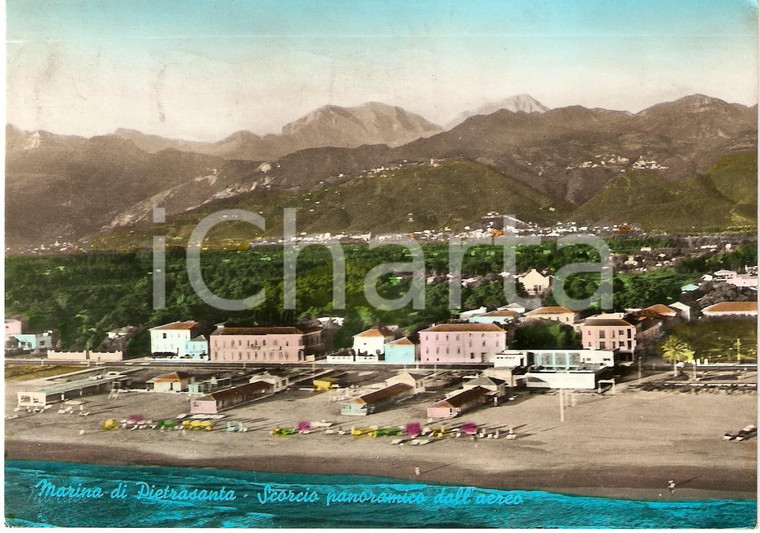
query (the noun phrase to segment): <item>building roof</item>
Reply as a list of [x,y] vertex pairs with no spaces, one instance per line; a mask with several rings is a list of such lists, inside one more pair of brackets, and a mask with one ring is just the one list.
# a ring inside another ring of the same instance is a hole
[[544,280],[549,280],[549,277],[544,275],[536,270],[537,269],[532,269],[528,272],[518,276],[518,279],[522,279],[530,277],[533,278],[539,277]]
[[176,382],[180,381],[184,379],[188,379],[192,377],[192,375],[186,372],[182,371],[179,371],[170,373],[157,376],[148,381],[153,383],[164,382]]
[[497,310],[486,313],[480,316],[491,317],[505,317],[514,318],[520,316],[517,312],[510,310]]
[[410,341],[408,337],[403,337],[403,338],[392,341],[387,344],[396,345],[409,345],[414,346],[414,342]]
[[220,327],[211,334],[214,335],[249,335],[253,336],[264,335],[278,335],[287,334],[300,335],[303,333],[298,328],[292,327]]
[[354,337],[388,337],[394,335],[390,331],[383,327],[379,328],[373,328],[354,335]]
[[703,309],[703,312],[712,313],[735,313],[739,314],[744,313],[756,313],[758,308],[757,301],[751,301],[747,302],[723,302],[715,304]]
[[170,323],[166,324],[149,329],[153,330],[190,330],[196,328],[200,323],[193,321],[177,321]]
[[477,385],[476,387],[462,391],[441,401],[435,403],[432,407],[449,407],[456,408],[466,404],[480,397],[487,395],[490,391]]
[[622,319],[594,319],[592,316],[585,321],[584,326],[598,326],[602,327],[609,326],[621,326],[632,327],[632,324]]
[[213,392],[199,398],[199,400],[214,400],[218,401],[227,398],[225,397],[235,396],[241,393],[252,393],[260,391],[265,392],[269,389],[273,388],[272,384],[262,381],[258,381],[253,383],[249,383]]
[[370,393],[364,395],[351,401],[354,403],[360,403],[367,404],[374,403],[412,389],[413,388],[409,385],[401,383],[397,383],[383,389]]
[[487,376],[480,375],[479,377],[468,382],[466,385],[491,386],[497,386],[502,384],[506,382],[506,381],[498,378]]
[[389,378],[389,380],[398,378],[403,376],[407,376],[411,377],[415,381],[421,381],[432,376],[432,373],[425,373],[415,372],[403,371]]
[[554,314],[565,314],[567,313],[574,314],[574,311],[560,306],[546,306],[544,307],[540,307],[527,313],[527,316],[545,315]]
[[495,324],[478,324],[466,323],[464,324],[442,324],[430,327],[420,332],[504,332],[504,330]]
[[651,306],[644,309],[643,311],[653,311],[661,315],[666,316],[674,316],[677,314],[674,310],[667,306],[663,304],[656,304]]

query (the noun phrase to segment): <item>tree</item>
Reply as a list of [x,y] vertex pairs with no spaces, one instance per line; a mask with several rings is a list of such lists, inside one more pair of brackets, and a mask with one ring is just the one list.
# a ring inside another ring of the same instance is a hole
[[693,361],[694,352],[688,343],[682,340],[675,335],[671,335],[664,343],[659,346],[659,350],[664,360],[674,363],[674,376],[677,376],[677,363],[684,362]]

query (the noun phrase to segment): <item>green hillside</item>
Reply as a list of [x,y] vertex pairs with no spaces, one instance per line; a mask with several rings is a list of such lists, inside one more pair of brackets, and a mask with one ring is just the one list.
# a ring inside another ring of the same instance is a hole
[[561,200],[553,199],[537,191],[485,166],[467,160],[454,160],[436,167],[426,166],[405,168],[372,177],[358,178],[307,193],[256,191],[212,204],[171,218],[162,226],[143,225],[119,229],[93,240],[92,245],[95,249],[126,250],[150,246],[152,234],[167,235],[167,244],[184,245],[196,223],[207,215],[221,209],[243,209],[258,213],[265,217],[267,230],[263,233],[247,223],[228,223],[217,226],[212,234],[215,243],[246,242],[259,235],[282,235],[282,208],[294,206],[297,210],[297,231],[306,233],[409,232],[450,227],[456,229],[476,222],[489,211],[511,214],[524,221],[549,222],[567,217],[569,206]]
[[715,231],[755,229],[757,225],[757,154],[753,152],[743,152],[725,156],[705,174],[676,183],[666,181],[652,173],[637,172],[628,174],[616,180],[574,212],[570,219],[579,221],[620,223],[624,222],[640,224],[645,228],[675,232],[692,230]]

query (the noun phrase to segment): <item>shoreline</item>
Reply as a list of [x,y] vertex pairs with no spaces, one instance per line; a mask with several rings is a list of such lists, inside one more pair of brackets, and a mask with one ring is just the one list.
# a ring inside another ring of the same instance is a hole
[[[410,481],[506,490],[537,490],[573,496],[584,496],[658,501],[727,499],[757,500],[757,472],[744,469],[707,469],[690,466],[677,466],[667,470],[677,482],[675,494],[669,494],[661,467],[616,466],[607,468],[593,464],[587,469],[547,466],[546,468],[487,472],[438,461],[423,461],[401,458],[390,461],[380,456],[356,458],[317,456],[307,457],[296,455],[256,455],[197,458],[184,458],[173,455],[122,447],[74,442],[38,442],[23,440],[5,439],[5,459],[86,463],[104,465],[203,468],[297,474],[374,476]],[[415,467],[420,468],[420,476],[415,475]]]

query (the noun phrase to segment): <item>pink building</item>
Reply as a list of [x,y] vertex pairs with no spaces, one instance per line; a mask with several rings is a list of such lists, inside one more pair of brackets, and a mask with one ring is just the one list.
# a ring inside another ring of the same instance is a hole
[[492,363],[496,354],[506,349],[506,331],[494,324],[442,324],[420,331],[421,363],[428,363],[452,364],[459,363]]
[[733,277],[726,279],[726,283],[734,285],[738,287],[749,287],[758,288],[758,278],[756,275],[744,274],[738,274]]
[[320,331],[305,333],[294,327],[220,327],[210,335],[210,349],[211,361],[226,362],[238,362],[242,361],[259,362],[297,362],[304,361],[306,343],[313,344],[313,339],[304,339],[308,336],[320,336]]
[[636,327],[625,320],[619,319],[598,319],[588,318],[580,328],[582,339],[582,345],[584,349],[601,350],[609,350],[623,352],[633,354],[636,346]]
[[5,319],[5,338],[7,339],[9,336],[21,334],[23,333],[23,324],[21,320],[15,319]]

